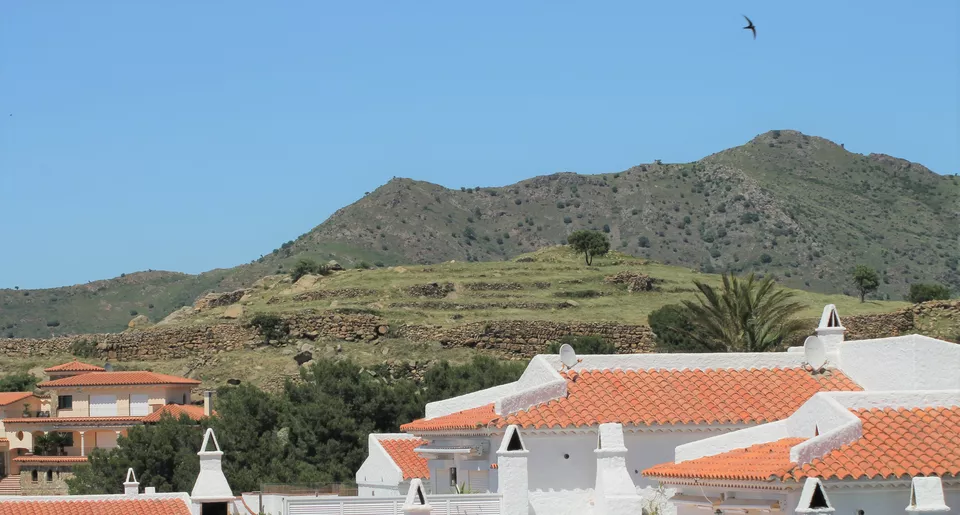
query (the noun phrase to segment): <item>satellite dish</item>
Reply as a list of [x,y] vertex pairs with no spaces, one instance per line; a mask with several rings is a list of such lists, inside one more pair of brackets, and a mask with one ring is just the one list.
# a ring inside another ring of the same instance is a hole
[[579,362],[575,351],[571,345],[567,344],[563,344],[559,350],[560,359],[565,368],[571,368]]
[[826,350],[823,342],[818,336],[810,336],[805,340],[804,345],[805,361],[815,370],[820,370],[824,365],[826,361]]

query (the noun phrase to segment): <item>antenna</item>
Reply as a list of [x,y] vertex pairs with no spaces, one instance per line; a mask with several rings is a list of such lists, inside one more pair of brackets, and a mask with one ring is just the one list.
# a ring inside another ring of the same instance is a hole
[[812,367],[814,371],[818,371],[822,369],[826,361],[826,350],[823,342],[818,336],[809,336],[805,341],[803,347],[804,347],[805,359],[808,365]]
[[577,355],[573,347],[568,344],[562,344],[559,350],[560,359],[563,365],[561,371],[565,369],[571,369],[582,360],[578,359]]

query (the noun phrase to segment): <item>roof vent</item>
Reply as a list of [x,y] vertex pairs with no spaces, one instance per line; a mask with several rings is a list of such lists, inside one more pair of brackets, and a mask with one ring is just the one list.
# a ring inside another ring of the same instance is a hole
[[831,514],[835,511],[826,495],[821,482],[818,478],[806,478],[799,502],[795,511],[798,514]]
[[913,477],[911,485],[910,503],[906,508],[906,512],[911,513],[925,513],[948,512],[950,509],[945,503],[944,495],[941,478],[937,477]]

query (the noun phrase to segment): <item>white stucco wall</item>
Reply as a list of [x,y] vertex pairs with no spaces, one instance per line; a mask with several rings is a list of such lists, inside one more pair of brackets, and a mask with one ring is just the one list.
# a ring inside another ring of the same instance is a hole
[[371,497],[400,496],[400,485],[403,480],[401,469],[396,465],[379,442],[379,438],[413,438],[409,435],[399,434],[380,435],[371,433],[368,437],[368,456],[356,473],[355,478],[358,485],[358,495],[362,497]]
[[530,506],[534,515],[596,515],[594,509],[594,493],[592,489],[585,490],[565,490],[561,491],[551,490],[532,490],[529,495]]
[[947,342],[919,335],[904,336],[870,340],[848,341],[840,346],[840,366],[847,375],[867,390],[943,390],[960,388],[960,375],[955,373],[960,365],[960,346]]

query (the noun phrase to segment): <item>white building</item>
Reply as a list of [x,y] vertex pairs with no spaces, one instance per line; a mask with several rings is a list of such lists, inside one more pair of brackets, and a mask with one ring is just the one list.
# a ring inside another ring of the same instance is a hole
[[[800,449],[815,449],[828,455],[836,441],[827,438],[841,422],[850,425],[861,419],[850,411],[862,407],[947,407],[960,388],[960,346],[917,335],[860,341],[844,341],[844,329],[833,306],[826,306],[817,333],[824,348],[799,348],[777,353],[586,355],[571,369],[564,368],[558,356],[535,356],[519,381],[427,405],[425,418],[401,427],[404,432],[428,442],[414,449],[425,461],[426,473],[421,479],[434,498],[459,491],[501,495],[502,513],[577,514],[637,513],[649,503],[625,491],[625,480],[646,499],[656,499],[660,480],[681,490],[680,502],[701,481],[669,478],[656,465],[688,462],[759,444],[791,438],[806,438],[803,443],[787,440],[790,457]],[[402,462],[384,463],[391,455],[377,448],[385,440],[397,440],[398,434],[372,438],[370,456],[356,476],[363,496],[408,490],[396,470],[405,470]],[[912,477],[931,474],[911,469],[905,477],[877,479],[852,493],[846,483],[825,478],[821,490],[840,506],[853,506],[869,495],[893,496],[906,505]],[[804,472],[786,488],[765,511],[795,512],[806,478],[818,475]],[[771,484],[724,482],[714,485],[721,504],[731,488],[770,490]],[[806,416],[816,405],[847,401],[846,411],[820,411]],[[519,449],[509,449],[511,427],[518,431]],[[951,480],[944,479],[948,504],[953,501]],[[798,423],[806,417],[828,417],[822,422]],[[916,452],[935,452],[920,441]],[[745,507],[725,509],[753,512]],[[927,398],[937,390],[935,402]],[[524,493],[514,486],[524,483]],[[876,503],[890,503],[876,496]],[[393,472],[376,474],[382,468]]]

